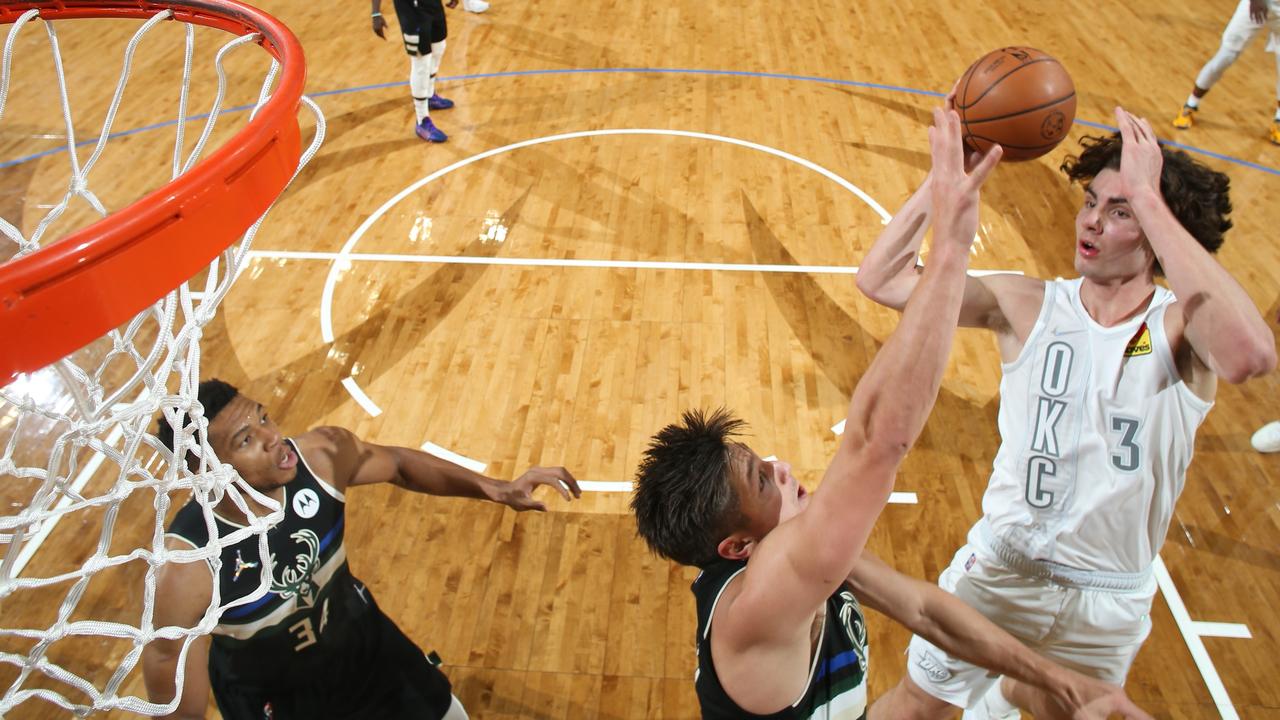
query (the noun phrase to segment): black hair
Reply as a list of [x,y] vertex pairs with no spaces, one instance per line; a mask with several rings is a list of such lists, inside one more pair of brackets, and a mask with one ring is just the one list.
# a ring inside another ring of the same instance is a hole
[[[237,388],[223,381],[216,379],[210,379],[200,383],[198,387],[197,398],[203,409],[204,415],[210,424],[221,411],[239,392]],[[158,422],[155,435],[171,451],[175,449],[175,428],[171,426],[166,417],[162,416]],[[185,426],[190,417],[184,413],[179,427]]]
[[[1161,145],[1163,163],[1160,181],[1160,190],[1164,200],[1181,225],[1210,253],[1215,253],[1224,243],[1224,234],[1233,226],[1228,217],[1232,209],[1229,197],[1229,177],[1196,160],[1185,152]],[[1060,168],[1074,182],[1086,185],[1104,169],[1120,170],[1123,140],[1118,132],[1106,137],[1088,136],[1079,141],[1084,149],[1078,156],[1067,156]],[[1155,269],[1157,274],[1164,274],[1157,259]]]
[[630,506],[635,514],[639,533],[656,554],[683,564],[705,567],[719,558],[718,545],[740,522],[738,498],[730,482],[732,439],[746,424],[721,407],[709,415],[699,409],[685,411],[680,423],[669,425],[654,435],[641,461]]

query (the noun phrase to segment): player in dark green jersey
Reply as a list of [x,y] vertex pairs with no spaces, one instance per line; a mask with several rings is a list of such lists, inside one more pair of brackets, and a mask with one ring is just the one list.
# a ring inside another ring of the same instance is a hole
[[[199,399],[209,420],[209,442],[220,460],[231,465],[252,488],[282,504],[285,516],[267,535],[271,572],[265,574],[259,536],[251,533],[221,549],[221,569],[215,580],[211,563],[168,563],[161,571],[155,595],[155,626],[195,627],[210,608],[215,581],[224,607],[266,585],[270,591],[255,601],[232,605],[222,614],[211,637],[194,642],[186,657],[184,686],[174,718],[203,718],[211,689],[224,720],[299,719],[462,720],[467,717],[434,657],[425,654],[379,610],[368,588],[350,573],[344,545],[346,491],[355,486],[389,482],[411,491],[494,501],[520,511],[546,509],[531,493],[541,484],[555,488],[567,499],[581,494],[574,477],[563,468],[533,468],[511,483],[494,480],[418,450],[368,443],[342,427],[321,427],[293,438],[284,438],[263,406],[227,384],[213,379],[200,384]],[[201,548],[208,543],[210,519],[219,538],[246,527],[247,517],[227,493],[207,518],[205,509],[192,500],[178,512],[165,538],[169,549]],[[152,701],[166,703],[174,697],[181,639],[150,642],[143,654],[144,677]],[[172,429],[163,418],[157,435],[172,448]],[[252,508],[264,516],[266,507]]]

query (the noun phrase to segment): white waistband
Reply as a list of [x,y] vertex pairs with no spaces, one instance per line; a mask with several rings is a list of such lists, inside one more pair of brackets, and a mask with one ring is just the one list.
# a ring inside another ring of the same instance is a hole
[[1048,561],[1034,559],[1025,555],[1022,551],[998,537],[984,518],[977,525],[981,542],[990,553],[1012,570],[1026,576],[1044,579],[1065,587],[1122,592],[1138,591],[1149,585],[1152,577],[1151,567],[1139,573],[1129,573],[1083,570]]

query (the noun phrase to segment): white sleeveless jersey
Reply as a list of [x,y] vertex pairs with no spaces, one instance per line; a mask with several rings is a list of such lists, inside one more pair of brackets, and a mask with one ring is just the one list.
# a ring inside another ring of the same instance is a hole
[[1164,312],[1174,299],[1171,291],[1158,286],[1147,311],[1117,327],[1102,327],[1089,316],[1080,299],[1081,279],[1047,282],[1041,312],[1017,360],[1003,367],[998,423],[1002,441],[983,503],[984,519],[993,534],[1028,557],[1089,571],[1135,573],[1147,570],[1162,545],[1192,457],[1195,432],[1213,404],[1197,397],[1179,376],[1164,328]]

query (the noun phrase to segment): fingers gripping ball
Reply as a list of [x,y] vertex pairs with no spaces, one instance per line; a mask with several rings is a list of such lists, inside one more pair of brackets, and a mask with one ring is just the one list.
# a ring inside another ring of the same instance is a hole
[[1004,160],[1030,160],[1048,153],[1066,137],[1074,120],[1076,97],[1072,78],[1056,59],[1038,50],[1027,47],[1005,47],[989,53],[970,66],[956,86],[955,108],[960,117],[965,144],[973,150],[984,153],[994,143],[1004,147]]

